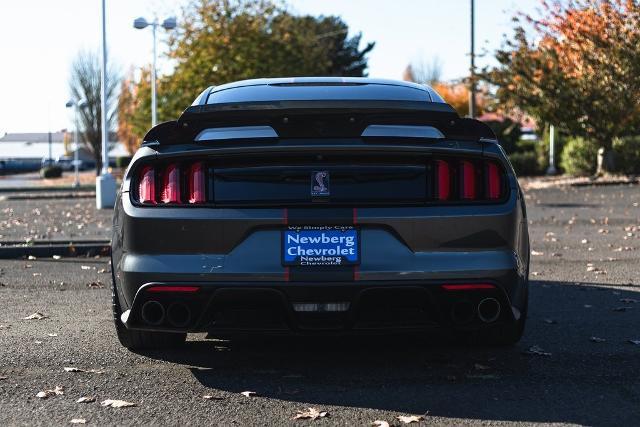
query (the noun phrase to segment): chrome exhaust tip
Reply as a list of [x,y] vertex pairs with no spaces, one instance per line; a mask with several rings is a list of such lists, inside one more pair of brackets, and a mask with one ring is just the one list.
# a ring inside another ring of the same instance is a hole
[[154,326],[158,326],[164,321],[165,317],[165,310],[161,303],[154,300],[150,300],[145,303],[142,307],[141,314],[142,318],[146,323]]
[[479,318],[482,322],[486,323],[490,323],[495,322],[498,318],[500,314],[501,310],[501,304],[494,298],[486,298],[481,300],[477,308]]
[[451,310],[451,318],[454,323],[459,324],[463,324],[468,323],[473,320],[475,313],[475,307],[471,302],[466,300],[462,300],[454,303]]
[[169,323],[173,326],[177,328],[182,328],[188,325],[191,320],[191,310],[186,304],[182,303],[174,303],[169,306],[167,313],[167,318]]

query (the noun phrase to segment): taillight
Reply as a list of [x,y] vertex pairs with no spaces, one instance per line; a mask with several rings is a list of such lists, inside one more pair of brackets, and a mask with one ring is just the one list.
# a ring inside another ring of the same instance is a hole
[[155,176],[154,169],[150,166],[144,166],[141,171],[139,177],[138,194],[139,202],[145,204],[156,204],[155,194],[156,196],[155,187]]
[[170,164],[166,169],[163,176],[163,181],[161,201],[166,204],[169,203],[181,203],[180,188],[180,170],[176,164]]
[[436,197],[439,200],[448,200],[450,196],[450,171],[449,164],[445,161],[441,160],[437,160],[435,163],[437,184],[436,187],[437,192]]
[[499,199],[501,196],[502,183],[501,180],[501,173],[499,168],[496,164],[492,162],[488,162],[486,166],[486,178],[487,182],[486,184],[487,188],[486,189],[487,197],[490,199]]
[[460,185],[461,193],[461,199],[472,200],[476,198],[476,189],[475,168],[472,162],[468,161],[460,161],[461,187]]
[[206,201],[205,194],[205,176],[204,167],[202,162],[198,162],[191,165],[188,172],[188,202],[192,204],[203,203]]
[[432,173],[428,176],[432,182],[427,193],[428,200],[454,202],[467,202],[500,201],[505,195],[505,174],[504,169],[498,161],[488,161],[470,158],[447,157],[432,160]]

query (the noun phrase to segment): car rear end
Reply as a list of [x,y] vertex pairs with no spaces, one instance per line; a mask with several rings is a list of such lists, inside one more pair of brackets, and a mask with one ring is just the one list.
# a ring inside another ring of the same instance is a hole
[[[223,96],[236,96],[235,102],[213,102],[212,90],[202,95],[180,119],[151,131],[126,172],[114,215],[113,260],[115,295],[121,324],[129,331],[165,333],[206,332],[220,336],[240,333],[333,334],[409,331],[443,328],[467,331],[496,330],[522,323],[526,310],[528,246],[524,200],[510,165],[489,131],[478,122],[461,119],[446,105],[422,88],[384,87],[385,91],[423,91],[423,103],[376,94],[377,85],[364,79],[353,96],[353,86],[305,80],[305,85],[275,83],[251,86],[254,96],[245,103],[247,86],[233,87]],[[285,97],[272,102],[262,97]]]

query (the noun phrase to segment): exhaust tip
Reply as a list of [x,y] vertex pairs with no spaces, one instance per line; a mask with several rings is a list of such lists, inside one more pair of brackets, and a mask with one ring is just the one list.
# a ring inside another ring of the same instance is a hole
[[501,310],[501,306],[499,302],[494,298],[484,298],[478,305],[478,318],[485,323],[491,323],[497,320],[500,314]]
[[164,320],[165,316],[165,310],[163,306],[158,301],[152,300],[147,302],[142,306],[141,315],[143,320],[148,324],[156,326],[161,324]]
[[451,317],[454,323],[458,324],[462,324],[469,323],[474,318],[475,312],[475,307],[471,302],[466,300],[462,300],[454,303],[452,307],[451,313]]
[[172,326],[180,328],[184,327],[188,325],[191,319],[191,311],[188,306],[183,303],[174,303],[169,306],[167,313],[167,318],[169,322]]

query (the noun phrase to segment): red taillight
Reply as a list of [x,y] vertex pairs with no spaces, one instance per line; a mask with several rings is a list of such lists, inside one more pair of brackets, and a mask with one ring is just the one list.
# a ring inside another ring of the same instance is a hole
[[192,204],[203,203],[205,202],[205,186],[204,167],[202,162],[197,162],[192,165],[189,169],[188,176],[188,185],[189,197],[188,201]]
[[495,286],[493,284],[477,283],[472,284],[446,284],[442,285],[442,289],[449,291],[457,291],[478,290],[486,290],[495,289]]
[[450,170],[449,165],[446,161],[440,160],[435,161],[436,168],[437,184],[437,194],[436,196],[438,200],[448,200],[450,196]]
[[200,288],[196,286],[152,286],[146,289],[147,292],[186,292],[190,293],[193,292],[197,292]]
[[180,171],[177,165],[171,163],[166,169],[164,173],[163,180],[162,194],[161,201],[166,204],[169,203],[181,203],[180,188]]
[[489,162],[486,167],[487,181],[487,197],[490,199],[499,199],[501,196],[501,190],[502,186],[501,179],[501,175],[499,167],[495,163]]
[[155,187],[155,176],[154,169],[150,166],[145,166],[140,173],[138,190],[138,194],[140,203],[147,204],[156,204],[155,194],[156,196]]
[[460,161],[461,177],[461,198],[463,199],[472,200],[476,198],[476,189],[475,168],[472,162],[468,161]]

